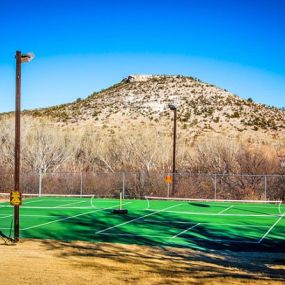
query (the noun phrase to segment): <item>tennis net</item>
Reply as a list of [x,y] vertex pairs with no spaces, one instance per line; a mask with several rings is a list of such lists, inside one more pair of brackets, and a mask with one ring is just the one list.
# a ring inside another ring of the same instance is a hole
[[[205,216],[228,216],[251,217],[281,217],[285,216],[285,204],[280,201],[267,201],[245,200],[244,201],[236,200],[193,199],[189,198],[173,198],[165,197],[145,196],[147,203],[147,210],[152,211],[159,211],[162,209],[162,212],[178,214],[184,214]],[[164,209],[171,209],[169,210],[163,210]]]

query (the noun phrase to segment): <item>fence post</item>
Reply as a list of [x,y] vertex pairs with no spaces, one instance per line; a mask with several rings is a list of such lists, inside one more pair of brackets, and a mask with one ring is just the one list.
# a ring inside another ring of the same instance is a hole
[[265,186],[264,185],[265,189],[264,187],[265,193],[264,191],[265,199],[266,202],[267,198],[267,177],[265,174],[264,178],[264,182]]
[[83,174],[81,171],[80,176],[80,197],[84,196],[83,195]]
[[42,170],[40,167],[39,172],[39,190],[38,193],[40,197],[42,194]]
[[125,172],[123,172],[122,175],[122,199],[125,199]]
[[167,183],[167,198],[171,197],[170,196],[170,183]]
[[139,183],[140,191],[139,189],[140,197],[141,199],[144,195],[145,197],[145,192],[144,177],[144,172],[139,172]]

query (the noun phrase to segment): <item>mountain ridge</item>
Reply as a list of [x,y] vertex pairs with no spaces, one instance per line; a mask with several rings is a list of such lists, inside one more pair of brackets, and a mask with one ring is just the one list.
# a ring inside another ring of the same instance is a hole
[[274,107],[256,103],[249,99],[245,100],[227,90],[205,82],[191,76],[173,75],[148,75],[134,74],[125,78],[120,82],[98,92],[93,93],[85,99],[78,99],[74,102],[46,108],[24,111],[24,115],[35,118],[47,118],[56,123],[66,126],[81,127],[85,125],[92,124],[109,128],[114,132],[124,129],[155,127],[165,131],[171,127],[172,113],[167,106],[174,103],[177,107],[178,125],[182,135],[198,136],[210,132],[239,137],[245,135],[245,137],[268,137],[275,138],[284,136],[285,124],[285,111]]

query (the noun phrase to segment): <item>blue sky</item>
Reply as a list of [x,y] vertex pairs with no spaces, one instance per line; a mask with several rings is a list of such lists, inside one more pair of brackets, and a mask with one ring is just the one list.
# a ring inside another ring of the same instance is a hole
[[14,110],[15,82],[15,61],[14,56],[16,49],[25,52],[33,51],[36,55],[34,62],[22,64],[22,108],[26,109],[49,106],[74,101],[79,97],[84,98],[92,93],[117,82],[129,74],[135,73],[152,74],[179,74],[197,77],[204,81],[218,85],[244,98],[252,97],[255,101],[280,107],[285,106],[285,0],[220,0],[188,1],[180,0],[110,1],[73,0],[9,1],[0,0],[0,112]]

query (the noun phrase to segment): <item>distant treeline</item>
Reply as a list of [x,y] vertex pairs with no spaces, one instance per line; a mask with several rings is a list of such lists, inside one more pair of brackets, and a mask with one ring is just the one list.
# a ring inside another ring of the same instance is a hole
[[[147,129],[143,131],[131,131],[126,134],[107,135],[103,129],[93,128],[86,128],[73,130],[46,123],[26,120],[23,122],[22,135],[21,170],[23,173],[80,172],[106,172],[110,173],[121,172],[133,172],[150,174],[172,172],[172,138],[154,129]],[[232,173],[243,174],[285,174],[285,168],[281,167],[279,148],[262,145],[251,145],[233,140],[221,136],[214,138],[208,138],[195,143],[188,141],[184,138],[178,138],[177,147],[177,171],[181,173],[209,173],[228,174]],[[2,121],[0,125],[0,174],[13,173],[14,163],[14,128],[13,121]]]

